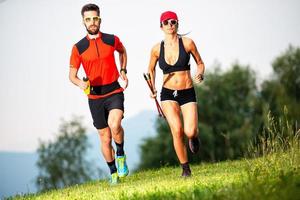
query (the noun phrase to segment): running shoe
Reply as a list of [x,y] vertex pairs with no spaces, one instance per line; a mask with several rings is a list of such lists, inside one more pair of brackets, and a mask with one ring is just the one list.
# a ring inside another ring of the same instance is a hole
[[117,169],[119,177],[123,177],[127,176],[129,172],[128,167],[126,161],[126,155],[122,156],[117,156],[116,161],[117,159]]
[[191,139],[189,139],[189,147],[192,153],[195,154],[199,151],[200,146],[200,142],[198,138],[199,137],[195,137]]
[[182,175],[181,176],[185,178],[188,177],[192,176],[191,175],[191,171],[189,167],[187,168],[183,168],[182,173]]
[[110,183],[113,185],[117,184],[119,181],[119,177],[117,172],[116,172],[112,174],[111,175]]

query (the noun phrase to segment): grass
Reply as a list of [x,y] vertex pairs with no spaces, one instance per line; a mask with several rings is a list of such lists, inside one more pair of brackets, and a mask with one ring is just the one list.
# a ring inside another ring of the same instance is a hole
[[73,199],[146,199],[227,199],[300,199],[300,152],[298,149],[292,151],[264,156],[260,158],[252,159],[245,159],[238,161],[229,161],[212,164],[192,165],[193,177],[184,179],[180,177],[181,170],[179,167],[173,168],[169,167],[156,170],[143,171],[132,175],[122,179],[120,184],[113,186],[109,185],[107,180],[95,181],[58,190],[52,190],[44,193],[36,194],[30,194],[22,196],[17,196],[9,199]]
[[140,200],[175,199],[202,199],[206,200],[215,199],[235,200],[236,199],[255,200],[259,199],[268,200],[300,200],[300,129],[292,127],[287,119],[282,119],[276,120],[270,115],[268,115],[268,123],[263,133],[256,142],[249,145],[249,155],[255,158],[249,159],[244,159],[237,161],[229,161],[210,164],[209,163],[196,165],[191,166],[193,173],[192,178],[180,178],[181,171],[180,167],[173,168],[169,167],[162,168],[155,170],[142,171],[134,174],[121,180],[120,184],[113,186],[109,185],[108,181],[95,181],[58,190],[52,190],[47,192],[36,194],[29,194],[16,196],[8,199],[25,199],[23,200],[40,199],[79,199],[119,199],[123,200],[132,199]]

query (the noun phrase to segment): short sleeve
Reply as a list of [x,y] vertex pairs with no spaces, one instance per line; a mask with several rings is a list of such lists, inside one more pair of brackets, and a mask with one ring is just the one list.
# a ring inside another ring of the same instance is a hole
[[119,38],[116,36],[115,37],[115,47],[114,47],[116,51],[121,52],[122,54],[123,50],[123,45]]
[[77,47],[74,45],[72,49],[72,51],[70,59],[70,67],[75,67],[73,68],[79,69],[81,62],[81,60]]

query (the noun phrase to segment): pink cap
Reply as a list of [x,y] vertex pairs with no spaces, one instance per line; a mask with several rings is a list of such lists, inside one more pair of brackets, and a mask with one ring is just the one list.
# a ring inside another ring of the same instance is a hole
[[169,11],[165,11],[167,12],[162,13],[160,18],[160,22],[162,22],[169,19],[173,19],[178,20],[177,14],[175,12]]

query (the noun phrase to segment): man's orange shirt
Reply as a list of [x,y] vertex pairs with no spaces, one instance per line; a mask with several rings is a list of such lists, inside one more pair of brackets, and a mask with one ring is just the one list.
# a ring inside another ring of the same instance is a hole
[[[85,37],[73,46],[72,52],[70,60],[70,67],[75,67],[73,68],[79,69],[80,65],[82,64],[84,70],[90,82],[90,86],[101,86],[110,84],[118,80],[119,74],[116,64],[114,56],[114,52],[115,50],[121,53],[123,52],[123,45],[117,36],[99,32],[99,37],[95,39],[91,39],[87,36]],[[88,98],[93,99],[102,98],[110,95],[116,93],[122,92],[124,89],[121,87],[117,89],[106,94],[100,95],[88,95]]]

